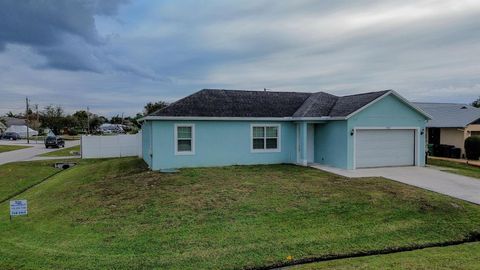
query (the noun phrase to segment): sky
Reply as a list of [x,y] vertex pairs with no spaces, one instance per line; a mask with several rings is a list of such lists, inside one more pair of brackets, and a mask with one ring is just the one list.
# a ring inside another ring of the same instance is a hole
[[327,92],[337,95],[344,95],[388,89],[393,89],[411,101],[470,103],[480,95],[480,1],[476,0],[363,0],[359,1],[339,0],[298,0],[294,1],[250,0],[225,1],[221,0],[68,0],[0,0],[0,115],[12,111],[16,113],[24,111],[26,96],[41,109],[48,105],[61,105],[68,112],[89,108],[94,113],[110,116],[118,114],[133,115],[141,111],[147,102],[160,100],[171,102],[204,88],[238,89],[282,91]]

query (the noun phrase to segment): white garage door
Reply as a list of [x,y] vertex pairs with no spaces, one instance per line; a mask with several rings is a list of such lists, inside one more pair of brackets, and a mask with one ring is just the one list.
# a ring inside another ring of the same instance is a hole
[[356,168],[380,167],[393,166],[409,166],[415,164],[415,134],[414,130],[396,130],[381,129],[377,130],[356,130],[356,147],[355,152],[356,164]]

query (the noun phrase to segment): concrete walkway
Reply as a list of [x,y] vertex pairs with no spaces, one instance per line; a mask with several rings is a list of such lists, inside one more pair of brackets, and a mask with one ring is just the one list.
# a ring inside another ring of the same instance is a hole
[[442,171],[429,167],[398,167],[346,170],[314,164],[309,166],[340,175],[353,178],[356,177],[382,177],[425,189],[443,194],[477,204],[480,204],[480,179],[473,178],[454,174]]
[[[35,160],[42,159],[44,157],[35,157],[38,155],[59,150],[60,149],[45,148],[43,142],[37,144],[31,141],[28,145],[25,140],[17,141],[12,141],[0,140],[0,145],[14,145],[31,146],[28,148],[6,152],[0,153],[0,165],[13,162],[22,161],[26,161],[31,160],[35,158]],[[65,148],[72,147],[80,144],[80,141],[65,141]]]

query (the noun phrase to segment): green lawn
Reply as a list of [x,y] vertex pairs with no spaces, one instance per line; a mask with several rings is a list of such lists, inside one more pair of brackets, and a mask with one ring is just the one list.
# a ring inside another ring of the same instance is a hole
[[443,160],[429,158],[428,160],[428,164],[430,165],[447,168],[449,173],[450,172],[462,175],[476,178],[480,178],[480,167],[478,167],[461,163],[459,163]]
[[80,152],[80,145],[79,145],[71,147],[60,149],[59,150],[46,153],[40,155],[38,156],[47,157],[57,157],[72,156],[76,156],[70,152]]
[[52,162],[39,161],[35,162],[25,162],[11,163],[0,165],[0,202],[7,198],[16,193],[17,191],[22,190],[38,182],[57,171],[53,166]]
[[291,270],[338,269],[346,270],[361,269],[377,269],[381,270],[388,269],[467,269],[479,269],[480,255],[480,243],[470,243],[461,245],[446,247],[430,248],[419,250],[392,254],[346,259],[324,262],[303,265],[291,268]]
[[[5,269],[192,269],[234,269],[266,265],[285,261],[289,255],[295,258],[317,257],[332,254],[342,254],[463,239],[470,232],[480,230],[480,207],[452,198],[380,178],[349,179],[313,169],[291,165],[243,166],[183,169],[179,173],[169,174],[148,171],[142,160],[134,158],[83,160],[77,166],[62,172],[18,197],[29,200],[29,217],[17,217],[10,223],[7,218],[0,218],[0,268]],[[0,204],[0,213],[7,213],[7,203]]]
[[27,146],[11,145],[0,145],[0,153],[12,151],[28,148],[31,146]]

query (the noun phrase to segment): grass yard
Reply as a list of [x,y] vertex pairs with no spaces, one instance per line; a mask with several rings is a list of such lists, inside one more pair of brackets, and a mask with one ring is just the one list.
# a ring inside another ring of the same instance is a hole
[[469,243],[461,245],[446,247],[429,248],[421,250],[384,255],[372,256],[367,257],[346,259],[324,262],[303,265],[291,268],[291,270],[309,270],[332,269],[344,270],[369,269],[387,270],[390,269],[442,269],[446,270],[453,269],[479,269],[480,253],[480,243]]
[[443,160],[429,158],[428,160],[428,164],[430,165],[447,168],[449,172],[480,179],[480,168],[475,166],[459,163]]
[[0,145],[0,153],[12,151],[28,148],[31,146],[10,145]]
[[54,151],[50,152],[39,155],[39,156],[44,157],[59,157],[72,156],[76,156],[70,152],[80,152],[80,145],[79,145],[71,147],[61,149]]
[[24,189],[40,181],[46,177],[54,173],[58,170],[54,168],[52,162],[38,161],[34,162],[25,162],[11,163],[0,165],[0,202],[7,198],[19,191]]
[[[333,254],[347,254],[355,252],[416,245],[462,239],[471,232],[480,230],[480,207],[452,198],[380,178],[349,179],[313,169],[290,165],[242,166],[184,169],[174,175],[148,171],[142,160],[134,158],[83,160],[77,166],[62,172],[18,197],[28,199],[30,216],[16,218],[10,223],[6,214],[0,221],[0,269],[100,269],[234,269],[266,265],[285,261],[288,255],[296,259]],[[8,204],[4,203],[0,205],[0,213],[8,213]]]

